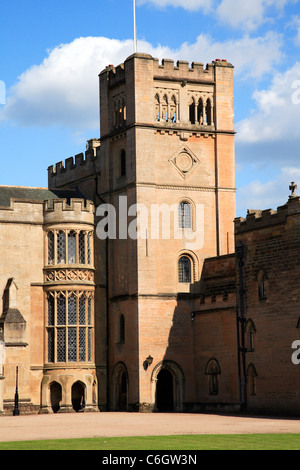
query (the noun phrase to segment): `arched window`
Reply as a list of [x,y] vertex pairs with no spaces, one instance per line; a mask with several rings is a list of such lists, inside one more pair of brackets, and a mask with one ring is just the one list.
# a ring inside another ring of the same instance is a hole
[[197,122],[201,125],[203,124],[203,102],[202,98],[200,98],[198,104],[197,118]]
[[155,121],[160,121],[160,99],[158,94],[156,94],[155,97],[154,101],[155,105]]
[[173,123],[175,123],[177,118],[176,113],[176,101],[175,96],[172,96],[170,104],[170,118]]
[[208,375],[209,381],[208,386],[209,384],[209,395],[218,395],[219,389],[219,382],[218,377],[221,373],[220,367],[218,362],[216,359],[212,359],[207,363],[206,370],[206,375]]
[[126,154],[124,148],[121,152],[120,157],[120,176],[126,176]]
[[119,338],[119,342],[121,343],[125,343],[125,319],[123,313],[120,317],[120,323]]
[[187,202],[184,201],[179,204],[178,209],[178,218],[179,228],[192,228],[192,216],[191,205]]
[[191,124],[195,124],[195,117],[196,119],[195,112],[196,108],[195,103],[195,101],[193,97],[189,106],[189,119]]
[[211,100],[209,99],[207,99],[206,106],[206,123],[207,125],[211,125],[212,121],[212,111]]
[[178,279],[180,283],[191,283],[192,279],[192,264],[190,258],[186,256],[183,256],[179,259],[178,264]]
[[162,116],[161,120],[167,122],[168,120],[168,99],[166,95],[164,95],[162,103]]
[[266,285],[267,277],[266,272],[262,269],[260,270],[259,270],[257,274],[258,288],[258,294],[259,300],[265,300],[266,298]]

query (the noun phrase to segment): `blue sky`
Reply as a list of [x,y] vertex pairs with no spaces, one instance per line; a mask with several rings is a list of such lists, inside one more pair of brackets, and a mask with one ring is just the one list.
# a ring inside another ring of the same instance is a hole
[[[155,57],[208,63],[217,58],[226,59],[235,66],[235,96],[237,216],[245,216],[247,208],[275,208],[288,200],[290,180],[298,182],[300,191],[300,131],[300,0],[254,0],[247,2],[240,0],[136,0],[138,51],[151,53]],[[86,140],[99,136],[98,93],[98,74],[106,65],[122,63],[133,51],[133,27],[132,0],[42,0],[0,0],[0,79],[6,86],[6,104],[0,104],[0,185],[47,186],[47,167],[85,150]]]

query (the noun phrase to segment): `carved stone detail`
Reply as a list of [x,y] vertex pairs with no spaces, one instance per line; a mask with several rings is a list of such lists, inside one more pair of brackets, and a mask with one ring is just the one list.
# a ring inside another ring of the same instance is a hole
[[86,269],[53,269],[45,272],[45,282],[55,282],[70,281],[74,282],[79,281],[83,281],[94,282],[94,273],[92,270]]

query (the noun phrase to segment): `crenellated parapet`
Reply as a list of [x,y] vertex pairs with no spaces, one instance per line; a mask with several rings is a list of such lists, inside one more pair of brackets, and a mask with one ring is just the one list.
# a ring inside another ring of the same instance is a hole
[[97,139],[88,140],[88,149],[83,153],[78,154],[73,157],[70,157],[65,160],[52,165],[48,169],[48,187],[52,189],[66,187],[71,185],[75,185],[79,181],[93,177],[94,177],[95,173],[99,171],[100,163],[100,141]]
[[293,215],[300,214],[300,197],[296,197],[290,198],[288,202],[284,205],[277,208],[277,210],[270,209],[264,210],[248,210],[246,218],[237,218],[234,220],[235,228],[235,233],[238,234],[249,231],[266,228],[272,226],[286,223],[287,217]]
[[100,74],[106,74],[111,87],[118,85],[123,82],[125,82],[125,72],[126,62],[135,58],[140,60],[151,61],[153,62],[153,75],[154,79],[167,79],[171,74],[173,80],[177,78],[179,80],[184,79],[197,80],[198,83],[200,79],[209,80],[214,80],[214,67],[222,67],[233,68],[233,65],[224,59],[217,59],[205,65],[200,62],[192,62],[191,65],[188,61],[178,60],[175,65],[175,60],[164,58],[160,63],[159,59],[155,58],[148,54],[136,53],[127,58],[125,62],[115,67],[112,65],[107,66]]
[[77,224],[88,224],[92,226],[94,225],[94,218],[95,208],[94,203],[88,200],[80,199],[71,199],[69,202],[65,199],[55,199],[51,200],[46,200],[44,203],[44,221],[46,225],[66,223]]

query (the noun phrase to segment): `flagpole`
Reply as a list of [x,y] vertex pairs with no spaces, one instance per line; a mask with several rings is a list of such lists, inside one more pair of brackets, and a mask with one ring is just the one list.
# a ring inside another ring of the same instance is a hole
[[137,50],[137,45],[136,28],[136,0],[133,0],[133,8],[134,24],[134,51],[136,54]]

